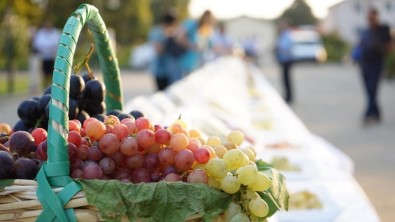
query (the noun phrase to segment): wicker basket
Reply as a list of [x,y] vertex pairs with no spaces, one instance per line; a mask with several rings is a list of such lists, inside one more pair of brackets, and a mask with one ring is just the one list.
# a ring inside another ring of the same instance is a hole
[[[89,204],[85,194],[81,189],[80,185],[70,177],[70,163],[68,157],[67,139],[68,131],[68,105],[69,83],[73,58],[79,35],[84,25],[87,24],[94,37],[99,56],[100,67],[103,73],[103,77],[106,88],[105,102],[108,109],[122,109],[122,96],[120,84],[120,74],[116,57],[111,47],[106,27],[96,8],[87,4],[82,4],[71,16],[64,27],[58,46],[57,54],[54,67],[50,107],[50,117],[48,127],[48,149],[47,153],[48,159],[42,166],[35,180],[23,180],[17,179],[0,191],[0,221],[60,221],[64,222],[71,221],[103,221],[97,208]],[[196,214],[188,217],[186,221],[199,221],[203,214]],[[122,221],[129,221],[127,217],[123,216]]]

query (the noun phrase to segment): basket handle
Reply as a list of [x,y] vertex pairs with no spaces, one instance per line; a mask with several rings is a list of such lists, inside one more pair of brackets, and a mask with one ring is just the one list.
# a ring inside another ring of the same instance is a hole
[[[68,157],[68,147],[67,143],[68,129],[68,122],[69,84],[73,59],[78,38],[85,23],[87,23],[89,30],[93,33],[99,57],[100,67],[103,73],[104,84],[106,85],[106,93],[105,100],[106,106],[110,109],[118,109],[122,110],[122,96],[120,84],[120,74],[117,59],[114,52],[111,47],[108,33],[105,25],[97,10],[93,5],[83,4],[74,12],[65,25],[58,44],[58,48],[53,73],[53,80],[51,88],[51,101],[49,105],[48,142],[48,160],[43,165],[37,176],[38,186],[37,195],[43,206],[44,212],[38,217],[38,221],[53,221],[54,219],[58,221],[75,221],[75,217],[72,209],[63,210],[63,206],[82,188],[70,178],[70,163]],[[65,187],[57,195],[52,191],[51,186]]]

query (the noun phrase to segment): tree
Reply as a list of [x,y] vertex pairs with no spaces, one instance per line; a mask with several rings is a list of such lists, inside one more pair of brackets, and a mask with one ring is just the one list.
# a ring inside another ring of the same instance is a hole
[[306,0],[294,0],[290,7],[286,9],[278,19],[281,20],[281,19],[285,19],[289,21],[294,25],[296,26],[303,25],[311,25],[315,24],[317,20],[313,14],[311,9],[309,5],[304,1]]

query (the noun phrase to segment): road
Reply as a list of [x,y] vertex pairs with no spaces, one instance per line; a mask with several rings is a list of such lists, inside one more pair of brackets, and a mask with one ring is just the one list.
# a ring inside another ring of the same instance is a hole
[[[365,103],[361,80],[357,68],[351,65],[308,65],[300,64],[292,70],[296,101],[291,107],[312,132],[321,136],[339,148],[351,157],[355,164],[355,176],[369,197],[379,214],[383,222],[393,222],[395,217],[395,197],[392,193],[395,186],[395,81],[383,81],[380,90],[380,100],[383,113],[383,121],[380,125],[368,127],[362,126],[362,113]],[[275,66],[263,67],[264,72],[275,87],[281,92],[279,71]]]
[[[297,65],[292,71],[295,88],[296,101],[291,107],[313,133],[320,135],[349,155],[355,161],[355,177],[361,185],[377,210],[383,222],[392,222],[395,217],[395,196],[392,191],[395,185],[395,82],[386,81],[382,82],[380,96],[384,117],[380,125],[369,127],[363,127],[361,123],[364,104],[364,97],[357,69],[351,65],[341,65],[327,64],[325,65]],[[123,83],[124,101],[129,100],[137,95],[153,93],[154,85],[151,77],[143,73],[133,73],[129,71],[123,70]],[[16,109],[21,100],[31,95],[18,95],[14,96],[0,96],[0,122],[16,123],[17,119]],[[264,65],[263,70],[275,87],[280,90],[279,81],[279,71],[275,65]]]

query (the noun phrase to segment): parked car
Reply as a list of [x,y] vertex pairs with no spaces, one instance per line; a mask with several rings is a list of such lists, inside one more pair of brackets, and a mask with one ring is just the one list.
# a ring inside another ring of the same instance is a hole
[[293,44],[290,52],[291,54],[292,60],[296,62],[305,61],[321,62],[325,62],[327,58],[327,53],[323,44],[320,36],[315,30],[309,29],[296,29],[292,30],[291,37]]

